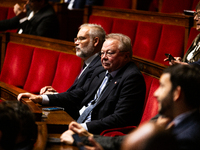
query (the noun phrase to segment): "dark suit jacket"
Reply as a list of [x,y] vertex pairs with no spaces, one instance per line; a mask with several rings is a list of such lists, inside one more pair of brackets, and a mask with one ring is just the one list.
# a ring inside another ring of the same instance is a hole
[[182,150],[199,150],[200,148],[200,115],[198,111],[197,111],[190,116],[186,118],[179,124],[173,128],[172,132],[175,136],[175,139],[176,137],[178,143],[178,147]]
[[[130,62],[122,68],[119,71],[109,84],[105,92],[103,93],[96,106],[93,110],[91,116],[91,122],[87,122],[88,131],[92,133],[98,134],[102,132],[102,131],[106,129],[126,126],[133,125],[138,125],[140,121],[142,115],[142,111],[144,103],[145,93],[145,84],[144,79],[142,75],[137,67],[133,62]],[[101,83],[105,75],[105,71],[102,67],[98,67],[92,77],[90,82],[85,85],[84,87],[73,90],[69,92],[62,93],[54,95],[48,95],[50,101],[50,105],[64,106],[68,112],[68,109],[72,109],[72,106],[76,106],[76,109],[74,109],[74,114],[78,114],[76,120],[79,116],[78,112],[83,106],[88,104],[93,99],[95,94]]]
[[[31,19],[26,21],[21,24],[19,22],[19,18],[16,16],[10,19],[0,21],[0,31],[4,31],[10,29],[23,29],[23,34],[28,34],[41,36],[53,38],[58,38],[59,36],[59,25],[57,17],[53,8],[51,5],[47,4],[47,5],[37,12]],[[28,7],[27,6],[27,17],[31,12],[32,11],[28,9]]]
[[79,88],[83,86],[85,83],[89,82],[89,81],[91,78],[93,73],[96,68],[102,66],[100,59],[102,59],[98,56],[96,57],[95,57],[89,65],[84,71],[78,80],[78,76],[74,83],[68,90],[69,91],[71,91],[75,89],[75,88]]
[[74,3],[73,8],[80,9],[85,7],[85,5],[90,5],[88,6],[93,5],[99,5],[99,6],[103,5],[103,0],[75,0]]

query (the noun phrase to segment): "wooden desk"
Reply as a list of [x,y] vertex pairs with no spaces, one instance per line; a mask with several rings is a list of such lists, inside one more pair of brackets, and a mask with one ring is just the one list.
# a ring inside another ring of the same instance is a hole
[[74,120],[69,114],[62,110],[58,110],[60,111],[42,111],[43,115],[42,116],[42,121],[45,121],[47,125],[48,133],[51,134],[56,134],[56,133],[60,134],[67,130],[68,128],[69,123]]

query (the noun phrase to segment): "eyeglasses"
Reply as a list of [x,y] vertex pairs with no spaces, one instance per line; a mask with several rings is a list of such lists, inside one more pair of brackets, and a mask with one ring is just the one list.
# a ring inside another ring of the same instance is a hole
[[200,19],[200,12],[194,12],[193,16],[194,14],[194,18],[197,14],[197,18]]
[[79,36],[81,37],[74,38],[74,42],[83,42],[81,41],[86,39],[86,37]]
[[[105,55],[108,57],[112,57],[116,52],[111,51],[108,51],[104,52],[100,52],[99,56],[100,54],[100,57],[103,57]],[[118,51],[121,52],[129,52],[127,51]]]

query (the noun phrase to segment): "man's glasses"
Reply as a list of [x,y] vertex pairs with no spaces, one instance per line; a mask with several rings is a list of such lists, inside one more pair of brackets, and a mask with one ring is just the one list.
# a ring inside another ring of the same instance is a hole
[[197,14],[198,19],[200,19],[200,12],[194,12],[194,18]]
[[[103,57],[105,54],[107,57],[111,57],[115,54],[117,53],[112,51],[111,51],[107,51],[105,52],[101,52],[99,53],[100,57]],[[118,51],[121,52],[129,52],[127,51]]]
[[81,41],[86,39],[86,37],[85,37],[79,36],[81,37],[74,38],[74,42],[81,42]]

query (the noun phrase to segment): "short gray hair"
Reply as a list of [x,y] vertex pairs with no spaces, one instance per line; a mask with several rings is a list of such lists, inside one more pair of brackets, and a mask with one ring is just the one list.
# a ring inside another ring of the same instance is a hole
[[123,34],[117,33],[110,33],[112,34],[108,34],[106,37],[106,41],[108,39],[114,39],[119,41],[121,43],[118,45],[118,49],[121,51],[126,51],[130,52],[130,58],[132,58],[132,48],[131,39],[127,36]]
[[94,24],[84,23],[86,24],[82,24],[79,28],[80,29],[84,27],[90,27],[91,29],[89,32],[89,34],[90,38],[99,37],[100,41],[100,42],[102,45],[105,40],[106,33],[102,26],[100,25]]

